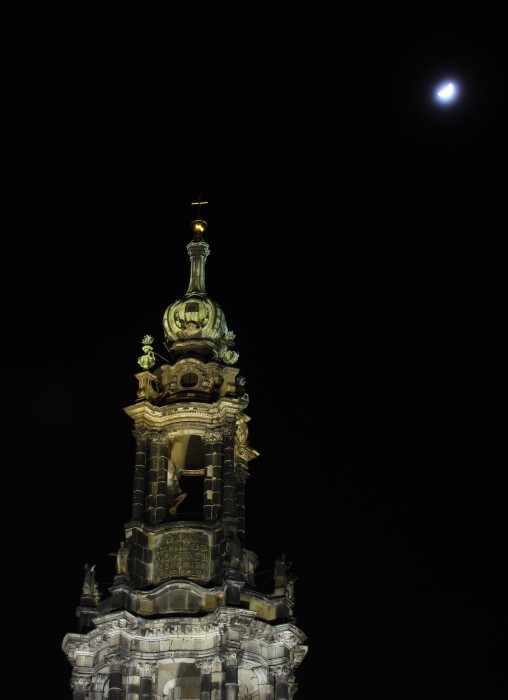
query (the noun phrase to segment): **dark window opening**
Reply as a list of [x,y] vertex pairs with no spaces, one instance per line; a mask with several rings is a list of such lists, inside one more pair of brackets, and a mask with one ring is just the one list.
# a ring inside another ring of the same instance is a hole
[[182,387],[191,387],[195,386],[198,382],[198,376],[197,374],[188,372],[190,373],[185,373],[181,378],[180,382]]
[[185,498],[181,503],[176,514],[178,520],[186,520],[203,521],[203,477],[199,476],[189,476],[183,475],[179,480],[181,489],[187,494]]

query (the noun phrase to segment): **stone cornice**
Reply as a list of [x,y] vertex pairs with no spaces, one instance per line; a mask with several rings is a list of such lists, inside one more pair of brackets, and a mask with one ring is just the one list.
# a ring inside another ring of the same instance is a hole
[[[161,659],[171,658],[176,661],[191,658],[205,661],[216,655],[223,655],[233,651],[248,666],[253,667],[260,664],[273,670],[271,666],[294,668],[301,662],[308,650],[302,643],[306,637],[293,623],[270,624],[256,619],[255,612],[228,606],[221,606],[209,614],[199,618],[188,616],[173,618],[146,619],[122,610],[106,614],[93,620],[96,628],[85,634],[66,634],[62,647],[73,666],[79,653],[86,658],[85,664],[88,671],[97,674],[112,658],[121,663],[155,663]],[[197,639],[201,640],[196,648]]]
[[134,420],[137,431],[143,428],[167,429],[170,433],[173,428],[176,433],[181,434],[183,424],[187,423],[189,427],[197,434],[216,427],[227,420],[234,421],[240,416],[245,406],[243,402],[237,399],[223,398],[213,404],[205,404],[198,402],[184,402],[160,406],[154,405],[147,401],[142,401],[122,409]]

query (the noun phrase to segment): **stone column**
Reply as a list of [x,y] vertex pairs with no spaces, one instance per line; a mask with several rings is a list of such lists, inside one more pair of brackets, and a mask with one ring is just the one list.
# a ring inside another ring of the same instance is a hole
[[289,700],[289,685],[290,671],[286,663],[273,669],[273,672],[275,680],[275,692],[274,696],[275,700]]
[[120,657],[114,656],[109,658],[109,685],[108,700],[122,700],[123,694],[123,659]]
[[205,521],[212,521],[217,519],[220,514],[222,487],[222,463],[223,459],[222,448],[222,434],[220,430],[206,430],[203,437],[205,448],[205,467],[203,505],[203,516]]
[[234,444],[236,432],[236,426],[233,424],[226,424],[222,429],[224,440],[224,447],[223,451],[224,455],[223,464],[223,496],[222,498],[223,512],[224,516],[236,517],[235,487],[234,464]]
[[134,521],[141,521],[143,518],[143,514],[145,503],[145,482],[146,458],[147,430],[134,430],[132,434],[135,438],[136,442],[136,450],[134,476],[133,490],[132,511],[131,519]]
[[201,675],[200,700],[211,700],[212,677],[211,679],[212,667],[212,659],[204,659],[202,660],[196,661],[196,666],[200,669]]
[[91,680],[89,676],[80,676],[74,673],[71,679],[71,687],[73,691],[73,695],[72,696],[73,700],[86,700],[88,696],[87,692],[90,685],[90,680]]
[[139,688],[139,700],[152,700],[152,695],[153,675],[155,666],[151,663],[139,663],[139,670],[140,681]]
[[235,651],[226,651],[224,655],[224,662],[225,666],[224,671],[224,684],[222,696],[224,700],[237,700],[239,691],[238,680],[238,660],[239,654]]

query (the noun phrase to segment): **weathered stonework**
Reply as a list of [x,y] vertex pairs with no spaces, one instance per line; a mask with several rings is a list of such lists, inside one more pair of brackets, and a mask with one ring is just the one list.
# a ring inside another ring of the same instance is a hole
[[237,697],[241,700],[253,697],[272,700],[277,684],[289,682],[292,677],[292,669],[299,665],[306,653],[303,633],[288,622],[273,625],[257,620],[254,612],[226,606],[216,608],[212,613],[198,618],[185,616],[169,619],[145,619],[122,610],[94,619],[95,628],[86,634],[67,634],[63,642],[64,651],[74,667],[74,686],[82,690],[93,689],[109,692],[112,675],[122,677],[122,691],[130,694],[121,697],[141,697],[137,694],[142,677],[150,678],[152,685],[152,698],[170,698],[169,689],[192,685],[196,694],[185,696],[201,699],[201,679],[203,675],[211,675],[210,700],[219,700],[225,696],[229,666],[234,665],[237,671]]

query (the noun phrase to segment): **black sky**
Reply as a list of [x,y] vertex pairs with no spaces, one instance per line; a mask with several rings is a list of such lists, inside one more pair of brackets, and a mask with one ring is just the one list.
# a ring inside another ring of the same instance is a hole
[[[506,160],[503,21],[494,12],[423,8],[403,13],[369,9],[271,8],[186,5],[172,10],[69,5],[22,9],[4,23],[2,160],[4,167],[4,336],[7,405],[5,487],[11,510],[4,522],[7,550],[3,578],[14,619],[42,634],[39,675],[51,674],[53,698],[70,698],[70,668],[59,647],[65,633],[78,630],[73,612],[79,600],[84,562],[96,562],[106,588],[114,573],[112,557],[130,515],[133,447],[129,420],[121,408],[135,401],[137,361],[144,333],[155,335],[155,350],[163,355],[162,316],[167,305],[185,292],[189,271],[185,246],[190,239],[191,201],[201,194],[208,201],[207,293],[221,305],[234,332],[249,395],[250,443],[259,453],[248,482],[247,541],[261,559],[258,582],[264,585],[276,555],[287,552],[296,576],[296,622],[308,636],[309,653],[297,673],[299,700],[331,694],[357,700],[380,698],[505,698],[506,675],[501,623],[505,616],[506,490],[502,424],[505,345],[504,164]],[[461,83],[461,99],[446,109],[431,101],[433,86],[450,75]],[[21,684],[22,664],[12,676]]]

